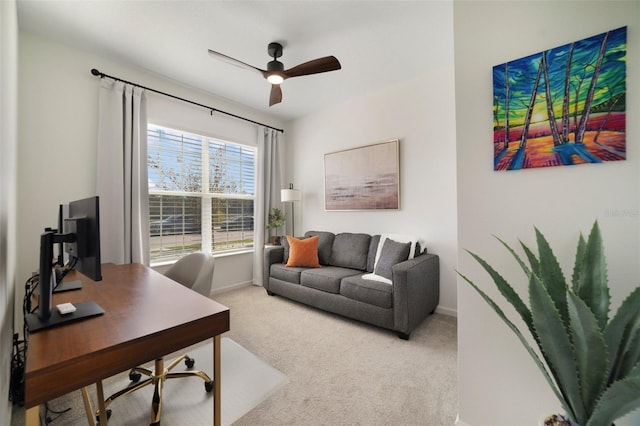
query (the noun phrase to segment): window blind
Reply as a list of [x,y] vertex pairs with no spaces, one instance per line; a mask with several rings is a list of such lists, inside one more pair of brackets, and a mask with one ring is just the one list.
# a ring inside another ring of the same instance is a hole
[[217,253],[245,249],[253,246],[253,212],[255,192],[255,182],[256,152],[255,148],[149,124],[148,129],[148,160],[150,219],[150,257],[152,262],[172,260],[192,251],[201,250]]

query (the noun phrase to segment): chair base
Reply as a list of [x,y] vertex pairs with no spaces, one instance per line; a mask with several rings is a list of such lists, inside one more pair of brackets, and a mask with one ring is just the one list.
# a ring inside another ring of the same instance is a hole
[[[109,396],[104,402],[104,408],[108,407],[112,402],[121,397],[132,393],[149,385],[154,385],[154,391],[151,406],[151,426],[160,424],[162,408],[162,392],[165,380],[172,379],[190,377],[199,377],[204,381],[206,393],[213,390],[214,381],[205,373],[198,370],[191,371],[171,372],[171,370],[183,360],[188,368],[192,368],[194,364],[194,360],[187,355],[183,355],[173,360],[165,369],[163,358],[156,359],[154,363],[154,371],[143,367],[136,367],[130,370],[129,376],[132,382],[129,386]],[[149,377],[143,381],[139,381],[142,375]],[[96,410],[96,417],[99,418],[100,414],[100,410]]]

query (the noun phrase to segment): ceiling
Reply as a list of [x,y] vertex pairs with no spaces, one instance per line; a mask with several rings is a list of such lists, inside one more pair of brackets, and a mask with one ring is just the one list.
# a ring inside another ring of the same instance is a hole
[[[446,60],[452,61],[452,1],[190,1],[186,0],[160,1],[104,0],[96,1],[17,0],[19,29],[117,61],[127,63],[184,84],[262,111],[284,121],[300,117],[354,97],[379,90],[426,73]],[[268,107],[270,84],[258,74],[214,58],[206,50],[212,49],[264,70],[268,61],[267,44],[273,40],[284,45],[284,53],[280,60],[287,69],[304,62],[329,55],[337,56],[342,65],[342,70],[288,79],[282,85],[283,103]],[[108,68],[99,70],[110,75]]]

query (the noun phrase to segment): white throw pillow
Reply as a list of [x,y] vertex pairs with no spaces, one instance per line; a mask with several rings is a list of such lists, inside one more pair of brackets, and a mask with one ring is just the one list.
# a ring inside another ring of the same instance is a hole
[[391,285],[392,281],[384,277],[377,275],[373,273],[369,273],[362,276],[363,279],[369,280],[382,282]]

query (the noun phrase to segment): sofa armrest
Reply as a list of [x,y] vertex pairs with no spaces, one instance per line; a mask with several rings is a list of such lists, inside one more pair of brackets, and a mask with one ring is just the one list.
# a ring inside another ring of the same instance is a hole
[[408,336],[414,328],[420,324],[426,317],[434,312],[439,302],[439,259],[437,255],[427,253],[412,259],[394,265],[392,269],[393,283],[394,329]]
[[269,291],[269,285],[270,269],[272,264],[277,263],[282,263],[284,259],[284,247],[280,246],[268,246],[264,248],[263,257],[263,287]]

